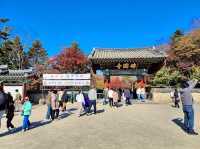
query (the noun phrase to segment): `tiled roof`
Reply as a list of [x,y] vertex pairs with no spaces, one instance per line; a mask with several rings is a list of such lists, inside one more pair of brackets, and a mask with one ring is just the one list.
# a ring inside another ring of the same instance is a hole
[[0,73],[0,82],[3,81],[3,82],[6,81],[13,81],[18,82],[23,81],[27,81],[28,78],[33,76],[35,75],[35,71],[31,68],[30,69],[16,70],[8,70],[8,72],[4,73]]
[[164,58],[166,57],[164,53],[158,51],[160,50],[153,48],[94,48],[92,52],[89,56],[89,59],[132,59],[149,58]]

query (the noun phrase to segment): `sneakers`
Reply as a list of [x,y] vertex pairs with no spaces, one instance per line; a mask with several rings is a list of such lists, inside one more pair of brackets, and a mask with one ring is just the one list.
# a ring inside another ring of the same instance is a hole
[[188,134],[191,135],[198,135],[198,133],[193,130],[192,131],[188,131]]

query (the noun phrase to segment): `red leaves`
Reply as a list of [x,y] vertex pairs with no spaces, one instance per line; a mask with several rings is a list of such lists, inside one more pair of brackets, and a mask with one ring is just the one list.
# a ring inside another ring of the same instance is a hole
[[53,65],[53,68],[57,69],[61,72],[63,73],[70,72],[84,72],[87,67],[84,66],[89,64],[89,61],[85,55],[81,52],[79,48],[75,47],[69,47],[71,48],[66,48],[57,56],[50,59],[48,60],[49,64]]

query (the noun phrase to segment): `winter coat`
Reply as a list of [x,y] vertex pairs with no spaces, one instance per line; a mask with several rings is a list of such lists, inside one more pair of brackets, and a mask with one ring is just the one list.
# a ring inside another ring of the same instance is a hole
[[7,111],[7,115],[6,116],[7,118],[11,116],[14,116],[14,112],[15,108],[13,98],[12,96],[8,94],[8,98]]
[[8,101],[6,93],[5,93],[1,91],[0,92],[0,111],[8,109],[7,108],[7,103]]
[[58,97],[57,94],[52,93],[51,98],[51,106],[53,110],[59,109]]

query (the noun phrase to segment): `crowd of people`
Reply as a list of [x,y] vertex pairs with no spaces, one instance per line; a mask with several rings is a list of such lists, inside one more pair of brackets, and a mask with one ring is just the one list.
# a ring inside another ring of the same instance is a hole
[[[31,125],[29,118],[31,114],[32,106],[31,102],[29,101],[29,97],[22,98],[22,97],[18,90],[16,90],[16,95],[13,100],[11,93],[5,93],[2,86],[0,86],[0,127],[1,125],[1,120],[2,116],[6,113],[7,122],[7,126],[8,130],[14,129],[14,125],[12,124],[12,120],[14,116],[14,112],[17,111],[17,112],[21,111],[21,116],[23,116],[22,129],[24,131],[28,130]],[[185,131],[189,134],[198,135],[194,130],[194,117],[193,98],[191,93],[193,89],[197,83],[197,80],[191,81],[183,80],[181,83],[181,88],[177,89],[177,87],[172,93],[171,91],[171,96],[174,101],[175,107],[180,108],[179,102],[182,101],[182,104],[184,116],[184,127]],[[52,90],[48,91],[48,94],[46,100],[47,109],[46,116],[46,120],[55,121],[53,120],[59,118],[60,111],[66,111],[66,105],[69,100],[69,96],[67,95],[67,91],[62,90]],[[79,117],[83,115],[92,115],[92,111],[95,115],[97,112],[97,91],[94,86],[89,89],[87,93],[80,90],[75,98],[78,104],[77,116]],[[105,88],[103,94],[104,92],[104,97],[103,104],[109,104],[110,107],[119,107],[119,102],[124,101],[125,105],[131,105],[131,94],[130,89],[126,88],[122,90],[111,88]],[[138,100],[144,101],[146,94],[144,89],[141,87],[136,91]]]

